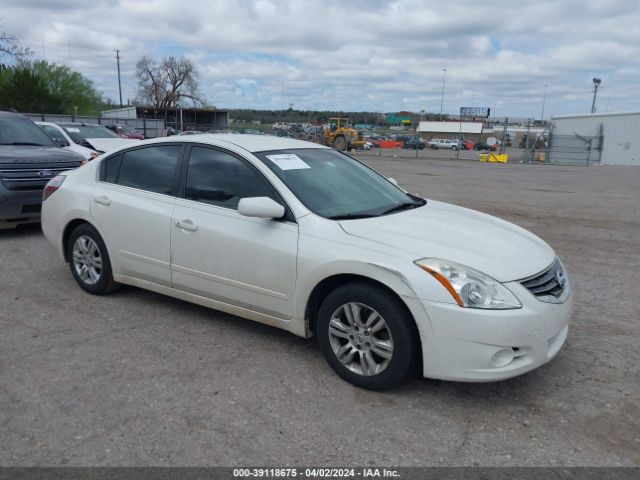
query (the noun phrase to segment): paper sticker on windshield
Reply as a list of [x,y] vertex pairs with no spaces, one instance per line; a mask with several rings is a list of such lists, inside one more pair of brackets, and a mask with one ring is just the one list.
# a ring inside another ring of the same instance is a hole
[[271,161],[282,170],[286,170],[307,169],[311,167],[304,162],[301,158],[294,154],[279,154],[275,155],[267,155],[267,158]]
[[80,133],[80,130],[78,128],[68,127],[70,128],[66,128],[67,132],[76,133]]

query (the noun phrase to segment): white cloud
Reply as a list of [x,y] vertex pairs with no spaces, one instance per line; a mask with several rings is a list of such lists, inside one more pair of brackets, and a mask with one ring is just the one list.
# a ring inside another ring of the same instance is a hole
[[135,61],[142,55],[184,54],[192,57],[201,71],[201,86],[210,100],[219,107],[285,108],[291,103],[300,108],[388,111],[400,109],[439,111],[443,68],[446,68],[445,112],[455,113],[461,105],[485,105],[497,108],[500,115],[538,116],[544,88],[548,84],[546,113],[551,114],[588,111],[591,100],[591,77],[603,78],[599,104],[614,109],[640,109],[639,87],[640,53],[640,11],[636,0],[619,0],[595,2],[542,0],[524,5],[504,0],[485,2],[466,0],[442,4],[422,1],[254,0],[205,1],[143,0],[98,1],[70,0],[11,0],[4,2],[0,20],[3,30],[21,38],[41,58],[65,63],[87,75],[109,98],[117,98],[114,49],[121,50],[125,99],[135,96]]

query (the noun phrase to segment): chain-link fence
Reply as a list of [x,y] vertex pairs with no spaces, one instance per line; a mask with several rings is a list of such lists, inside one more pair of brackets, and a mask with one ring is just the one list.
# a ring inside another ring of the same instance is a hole
[[57,123],[69,122],[80,123],[95,124],[107,126],[116,125],[125,125],[133,127],[147,138],[152,138],[166,135],[166,129],[164,120],[160,119],[132,118],[122,118],[102,117],[82,116],[55,114],[47,114],[25,113],[25,115],[35,121],[43,121]]

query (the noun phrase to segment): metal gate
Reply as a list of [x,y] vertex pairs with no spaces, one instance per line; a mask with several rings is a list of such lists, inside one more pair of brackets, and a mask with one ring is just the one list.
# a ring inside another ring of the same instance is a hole
[[570,165],[584,165],[599,164],[601,160],[603,140],[603,136],[583,136],[576,133],[572,135],[555,135],[552,130],[548,136],[545,157],[544,161],[548,163]]

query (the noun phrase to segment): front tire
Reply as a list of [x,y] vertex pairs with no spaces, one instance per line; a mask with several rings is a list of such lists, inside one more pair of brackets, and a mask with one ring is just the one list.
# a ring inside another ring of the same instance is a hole
[[398,385],[406,380],[415,370],[419,356],[419,342],[418,333],[412,318],[404,305],[386,290],[380,287],[365,283],[351,283],[339,287],[328,295],[320,307],[317,320],[317,334],[320,347],[327,361],[333,369],[342,379],[359,387],[372,390],[385,390]]
[[81,224],[72,231],[67,244],[67,256],[72,274],[79,286],[89,293],[97,295],[103,295],[109,293],[119,286],[113,278],[110,260],[106,246],[100,235],[94,227],[88,224]]
[[346,138],[343,136],[338,136],[334,139],[333,144],[333,148],[339,151],[345,151],[347,148],[348,144]]

